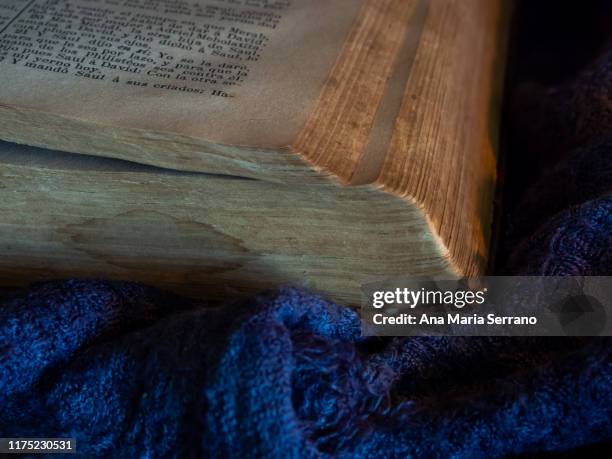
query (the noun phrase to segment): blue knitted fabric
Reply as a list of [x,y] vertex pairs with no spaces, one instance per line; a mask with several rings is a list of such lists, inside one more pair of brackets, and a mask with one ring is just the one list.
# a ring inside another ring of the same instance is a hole
[[88,281],[43,284],[6,300],[0,308],[0,432],[3,437],[51,436],[76,438],[79,451],[84,457],[227,457],[244,458],[359,457],[402,458],[417,457],[490,458],[528,451],[562,450],[611,437],[612,365],[608,340],[424,338],[361,339],[358,316],[351,310],[295,290],[284,290],[244,304],[210,309],[138,285]]

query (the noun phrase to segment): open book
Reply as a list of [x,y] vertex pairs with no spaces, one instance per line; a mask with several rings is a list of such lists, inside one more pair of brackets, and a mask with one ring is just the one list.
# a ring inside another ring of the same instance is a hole
[[[143,280],[178,289],[184,284],[235,285],[244,292],[284,283],[303,283],[343,301],[358,302],[361,283],[397,275],[475,275],[486,265],[496,172],[496,134],[504,66],[507,13],[502,0],[0,0],[0,138],[11,142],[154,166],[150,168],[81,166],[83,160],[74,154],[49,162],[50,152],[20,151],[7,143],[0,175],[1,242],[11,249],[4,252],[0,274],[5,280],[20,262],[36,277],[90,275]],[[49,256],[54,269],[33,267]],[[27,242],[20,225],[28,227]]]

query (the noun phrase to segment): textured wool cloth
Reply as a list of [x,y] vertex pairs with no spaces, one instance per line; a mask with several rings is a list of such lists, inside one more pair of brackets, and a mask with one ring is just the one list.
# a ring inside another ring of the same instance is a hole
[[612,431],[610,401],[612,397],[612,372],[609,341],[601,339],[398,338],[381,340],[360,338],[359,318],[353,311],[296,290],[284,290],[237,306],[208,309],[142,286],[117,283],[72,281],[42,285],[8,297],[0,307],[0,434],[5,437],[75,437],[78,451],[85,457],[180,457],[295,458],[322,457],[405,458],[414,457],[493,458],[521,452],[562,450],[610,438]]
[[[604,445],[612,439],[612,358],[609,338],[361,338],[357,313],[296,289],[284,289],[243,302],[211,307],[136,284],[73,280],[36,285],[26,290],[0,292],[0,437],[76,437],[78,454],[84,457],[347,458],[462,458],[547,457],[590,445]],[[540,152],[547,171],[529,185],[512,217],[506,237],[511,251],[505,273],[535,275],[612,275],[612,178],[611,53],[606,53],[574,79],[556,87],[524,86],[516,97],[526,152]]]

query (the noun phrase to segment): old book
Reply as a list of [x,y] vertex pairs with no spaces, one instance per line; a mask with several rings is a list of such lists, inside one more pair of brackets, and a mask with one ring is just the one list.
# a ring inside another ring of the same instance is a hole
[[213,0],[201,1],[135,0],[0,0],[0,138],[8,141],[123,162],[21,148],[4,142],[0,180],[1,282],[78,275],[139,280],[182,291],[224,294],[227,285],[243,293],[284,283],[303,284],[344,302],[358,303],[361,283],[399,275],[457,276],[481,274],[486,264],[496,171],[496,142],[508,12],[502,0]]

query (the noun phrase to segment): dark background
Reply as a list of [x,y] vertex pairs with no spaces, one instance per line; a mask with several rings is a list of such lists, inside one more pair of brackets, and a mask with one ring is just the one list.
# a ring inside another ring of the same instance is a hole
[[[530,150],[519,140],[521,136],[517,126],[523,113],[516,108],[517,93],[526,85],[534,83],[546,87],[552,87],[571,80],[599,56],[612,41],[612,0],[565,1],[561,0],[515,0],[504,101],[498,192],[490,272],[494,274],[507,274],[506,265],[517,240],[529,235],[515,233],[513,222],[515,215],[520,212],[518,205],[526,189],[549,167],[555,165],[555,158],[548,158],[546,162],[540,162],[537,151]],[[541,136],[552,136],[555,132],[540,132]]]

